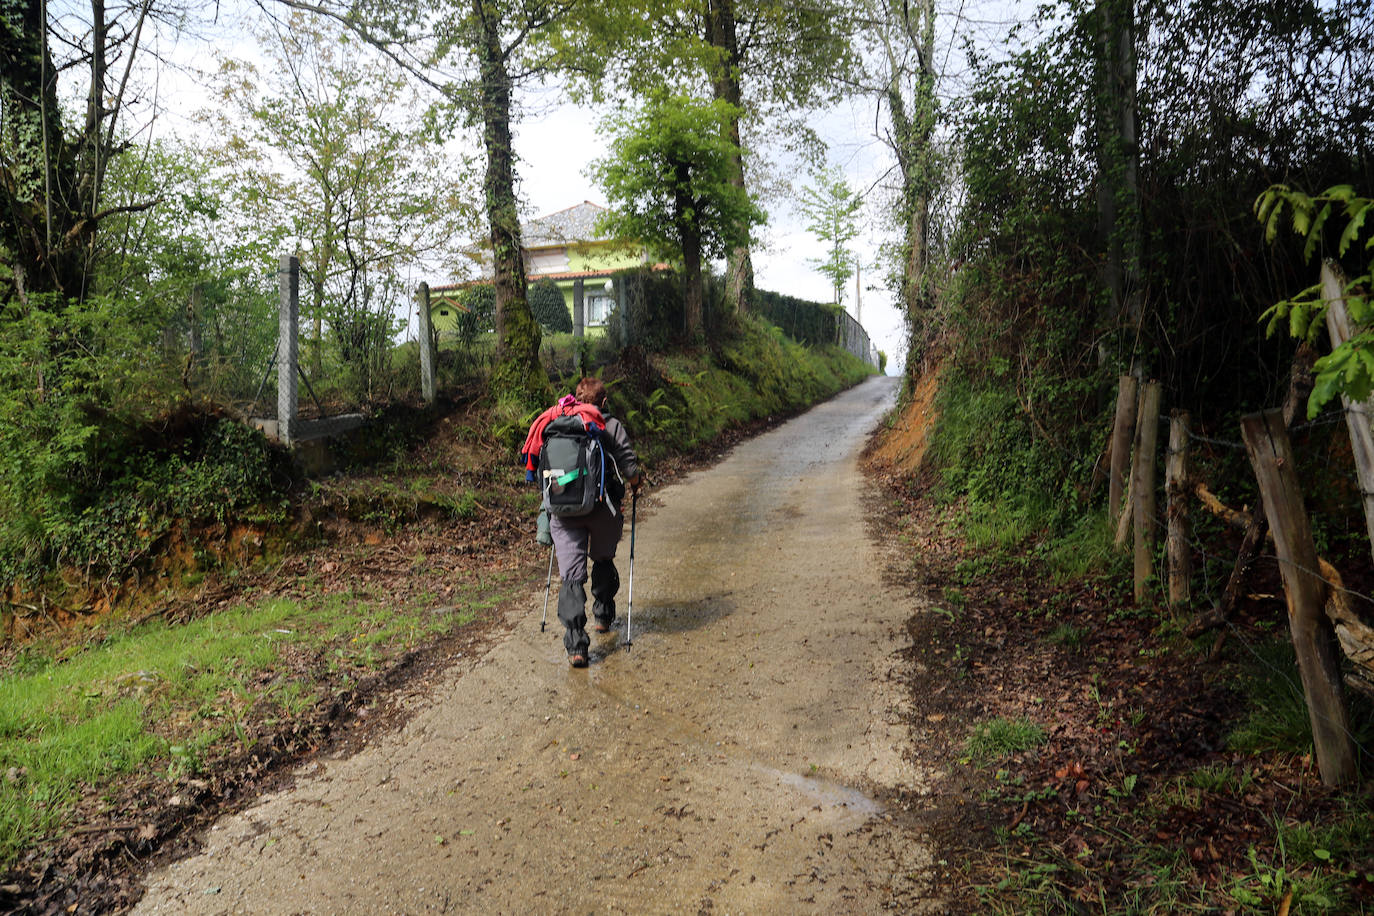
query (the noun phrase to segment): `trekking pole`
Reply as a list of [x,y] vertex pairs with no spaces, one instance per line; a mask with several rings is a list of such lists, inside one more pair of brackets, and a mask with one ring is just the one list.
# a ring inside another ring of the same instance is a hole
[[633,490],[632,501],[631,538],[629,565],[629,577],[627,603],[625,646],[626,652],[630,651],[633,642],[631,628],[633,604],[633,587],[635,544],[635,530],[637,509],[638,489]]
[[544,601],[543,614],[541,618],[541,632],[544,632],[547,615],[547,608],[551,585],[551,578],[554,554],[553,546],[551,544],[550,549],[548,573],[548,579],[546,583],[546,592]]

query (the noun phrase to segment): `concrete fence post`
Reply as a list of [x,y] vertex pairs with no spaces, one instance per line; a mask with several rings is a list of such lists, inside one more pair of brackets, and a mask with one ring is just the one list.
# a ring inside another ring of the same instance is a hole
[[298,328],[299,308],[299,259],[293,255],[282,255],[279,261],[279,337],[277,367],[278,399],[278,437],[282,443],[289,446],[293,443],[297,424],[298,408],[297,385],[299,358],[299,332]]
[[580,277],[573,280],[572,312],[574,355],[576,371],[579,375],[585,372],[584,357],[582,344],[585,333],[585,301],[584,280]]
[[435,373],[435,337],[432,325],[430,298],[430,290],[427,283],[422,282],[417,291],[417,302],[421,390],[423,399],[426,404],[433,404],[436,396]]

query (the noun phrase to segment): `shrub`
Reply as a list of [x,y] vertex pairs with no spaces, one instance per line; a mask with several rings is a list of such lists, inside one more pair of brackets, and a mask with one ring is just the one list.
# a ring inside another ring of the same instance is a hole
[[528,295],[530,309],[535,320],[546,330],[556,333],[571,333],[573,329],[572,320],[562,293],[554,281],[545,279],[537,282],[530,287]]

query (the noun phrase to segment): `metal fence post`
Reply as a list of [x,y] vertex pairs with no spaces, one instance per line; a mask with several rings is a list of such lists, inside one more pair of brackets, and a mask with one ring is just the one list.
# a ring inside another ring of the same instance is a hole
[[293,255],[282,255],[279,261],[279,340],[277,364],[278,398],[278,437],[282,443],[289,446],[293,443],[297,420],[297,378],[299,355],[298,332],[299,302],[299,259]]

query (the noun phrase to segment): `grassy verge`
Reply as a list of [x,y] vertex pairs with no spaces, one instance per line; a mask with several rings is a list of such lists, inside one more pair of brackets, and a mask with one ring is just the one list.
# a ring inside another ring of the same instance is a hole
[[703,350],[653,355],[647,365],[612,377],[611,406],[624,419],[635,436],[636,446],[650,461],[662,456],[689,452],[713,440],[726,431],[752,421],[785,416],[801,410],[855,384],[877,370],[837,347],[809,347],[795,342],[755,316],[738,318],[737,327],[712,351]]
[[215,759],[250,750],[256,743],[428,641],[462,627],[504,597],[510,584],[487,581],[480,593],[475,585],[437,605],[432,598],[399,605],[388,598],[360,593],[248,601],[183,624],[156,619],[140,624],[112,622],[91,632],[81,645],[32,644],[17,655],[0,682],[0,863],[10,867],[22,852],[71,829],[76,814],[119,817],[109,787],[136,770],[172,785],[213,770]]

